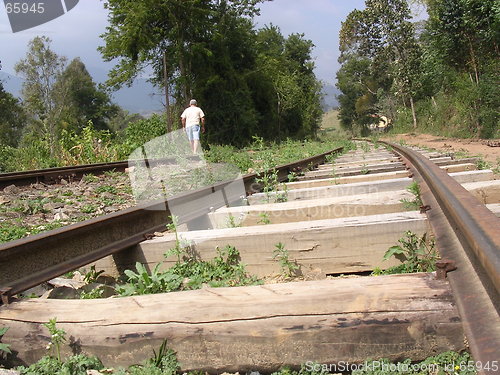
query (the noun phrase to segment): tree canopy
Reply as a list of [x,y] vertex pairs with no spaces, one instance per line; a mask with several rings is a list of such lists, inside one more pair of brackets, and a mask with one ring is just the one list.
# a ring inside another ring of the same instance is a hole
[[382,113],[394,119],[397,125],[404,126],[411,123],[413,129],[420,128],[457,136],[476,136],[491,137],[499,134],[499,118],[497,109],[500,105],[500,94],[494,82],[499,72],[500,8],[495,0],[431,0],[419,1],[427,6],[428,20],[423,22],[423,27],[418,34],[411,20],[410,8],[405,0],[365,0],[365,10],[353,10],[343,23],[340,34],[341,68],[337,74],[338,86],[342,93],[339,99],[341,121],[344,127],[358,133],[366,132],[372,115]]
[[174,113],[176,118],[192,96],[197,99],[207,116],[207,135],[205,139],[208,143],[226,143],[241,145],[251,141],[254,134],[271,140],[283,137],[314,137],[320,115],[319,93],[320,85],[314,76],[311,55],[313,44],[298,33],[285,38],[276,27],[255,31],[251,17],[258,13],[258,4],[266,0],[156,0],[145,2],[122,0],[109,0],[104,3],[109,10],[109,25],[103,37],[105,44],[100,50],[105,60],[119,59],[118,63],[111,72],[107,84],[114,89],[126,84],[130,84],[137,75],[149,68],[153,73],[152,82],[161,87],[167,84],[175,99]]
[[[27,113],[25,130],[23,136],[29,140],[34,136],[40,136],[47,140],[52,157],[57,154],[59,147],[59,139],[63,130],[79,133],[91,121],[94,127],[101,130],[108,129],[109,120],[118,112],[118,107],[112,103],[108,94],[96,86],[82,61],[78,57],[67,64],[67,58],[58,55],[50,47],[51,42],[50,38],[43,36],[38,36],[29,42],[26,57],[18,62],[15,66],[15,71],[24,78],[22,93],[22,103]],[[17,129],[13,124],[11,129]]]

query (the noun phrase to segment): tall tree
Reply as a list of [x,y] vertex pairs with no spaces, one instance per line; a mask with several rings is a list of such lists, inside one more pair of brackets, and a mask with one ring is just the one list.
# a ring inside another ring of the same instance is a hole
[[51,39],[44,36],[38,37],[38,36],[29,42],[26,58],[19,61],[15,66],[15,72],[23,76],[24,80],[22,91],[23,103],[27,112],[34,120],[37,127],[41,127],[41,133],[47,136],[50,146],[52,155],[56,153],[58,132],[57,127],[57,118],[59,113],[59,109],[56,104],[57,100],[55,88],[55,84],[62,72],[66,63],[66,58],[59,56],[50,49]]
[[[361,79],[360,83],[364,88],[361,97],[368,99],[375,99],[375,105],[370,109],[365,111],[365,118],[358,118],[358,124],[367,123],[366,116],[379,110],[380,100],[385,97],[401,97],[404,104],[409,104],[412,109],[414,128],[417,124],[414,102],[414,99],[419,89],[420,71],[420,53],[413,26],[409,20],[411,15],[408,5],[405,0],[365,0],[365,10],[353,10],[343,23],[340,34],[341,63],[345,63],[352,59],[367,59],[370,63],[370,72]],[[343,74],[351,69],[346,69]]]
[[314,75],[314,64],[311,56],[313,45],[312,41],[304,39],[304,34],[292,34],[285,38],[278,27],[271,25],[260,30],[257,35],[258,66],[262,71],[267,82],[272,86],[272,90],[266,91],[272,96],[267,98],[268,103],[275,103],[274,108],[271,109],[272,117],[276,118],[277,124],[276,135],[304,137],[314,135],[318,127],[318,121],[321,114],[320,101],[321,85]]
[[498,73],[500,69],[500,7],[498,1],[492,0],[427,0],[429,19],[426,29],[425,37],[427,54],[431,55],[436,66],[440,66],[442,72],[439,80],[441,92],[455,98],[449,98],[448,102],[455,102],[454,111],[465,120],[466,130],[472,135],[490,137],[498,133],[500,117],[497,110],[500,105],[500,93],[498,89]]
[[245,15],[251,16],[258,13],[257,4],[266,0],[154,0],[146,2],[131,0],[106,0],[104,4],[109,11],[109,24],[106,33],[102,36],[106,44],[99,48],[105,60],[120,59],[118,65],[111,71],[108,83],[111,87],[118,88],[125,84],[130,84],[137,75],[146,67],[152,67],[155,73],[153,81],[160,85],[164,84],[163,72],[165,55],[171,80],[177,89],[176,96],[182,102],[187,103],[192,94],[193,75],[192,71],[193,55],[201,53],[210,55],[211,51],[205,49],[203,43],[212,36],[211,28],[215,25],[214,20],[220,19],[221,15],[229,14],[238,16]]
[[62,127],[76,131],[86,126],[88,121],[92,121],[94,127],[99,130],[104,130],[109,129],[108,123],[111,117],[118,113],[118,107],[111,103],[111,99],[105,91],[98,89],[91,76],[88,72],[84,64],[79,58],[74,58],[68,65],[55,84],[56,101],[61,113],[58,119]]
[[[160,87],[165,85],[165,67],[168,74],[167,84],[172,85],[177,107],[183,107],[193,95],[206,112],[208,125],[205,140],[211,143],[228,143],[239,145],[250,142],[252,134],[277,139],[279,135],[304,136],[314,133],[319,115],[319,85],[312,72],[311,42],[303,40],[302,36],[292,37],[285,47],[285,40],[281,35],[280,52],[276,59],[284,63],[284,67],[274,64],[262,64],[265,59],[259,56],[266,47],[259,46],[259,37],[254,29],[251,17],[258,12],[257,4],[267,0],[156,0],[141,2],[124,0],[107,0],[106,5],[110,11],[110,25],[103,37],[106,45],[99,49],[106,60],[121,59],[111,74],[107,84],[115,88],[131,82],[141,70],[149,66],[154,72],[152,81]],[[267,66],[277,66],[279,74],[270,75],[265,71]],[[289,100],[293,96],[299,96],[299,91],[305,104],[300,110],[299,99]],[[306,98],[311,98],[312,102],[305,103]],[[278,132],[278,122],[283,125]],[[288,47],[288,56],[284,55]]]
[[18,144],[21,134],[26,122],[26,116],[22,107],[18,99],[11,94],[6,92],[1,81],[0,82],[0,145],[6,145],[14,147]]
[[472,80],[478,83],[483,69],[489,60],[496,59],[500,56],[499,46],[500,40],[500,7],[496,0],[428,0],[428,7],[429,19],[428,28],[432,36],[430,40],[434,47],[434,51],[444,57],[447,63],[460,71],[464,71],[470,74]]

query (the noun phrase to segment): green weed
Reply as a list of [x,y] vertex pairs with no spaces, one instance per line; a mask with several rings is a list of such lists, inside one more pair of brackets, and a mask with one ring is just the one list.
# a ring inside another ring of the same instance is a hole
[[490,163],[489,163],[481,158],[479,158],[475,163],[478,170],[483,170],[490,169],[491,167]]
[[287,177],[288,178],[288,182],[293,182],[298,180],[298,173],[292,171],[292,172],[289,173]]
[[86,204],[88,205],[84,205],[81,209],[81,212],[84,213],[89,214],[93,213],[97,211],[97,206],[92,204]]
[[11,241],[22,238],[26,236],[28,232],[28,228],[14,223],[10,223],[6,222],[0,224],[0,243],[8,242]]
[[80,292],[80,299],[98,299],[103,297],[104,290],[102,286],[100,286],[96,288],[89,291],[88,292],[83,290],[83,291]]
[[85,174],[84,176],[83,174],[82,180],[83,182],[88,183],[98,182],[100,179],[99,177],[92,174]]
[[409,200],[405,198],[400,200],[401,203],[403,203],[403,207],[408,210],[417,210],[424,205],[423,204],[421,197],[420,187],[416,181],[414,181],[405,189],[414,195],[414,199],[410,200]]
[[[363,363],[363,365],[352,371],[352,375],[421,375],[425,374],[448,375],[471,375],[476,374],[476,367],[478,363],[471,358],[470,354],[466,352],[460,353],[449,351],[435,356],[429,357],[423,361],[415,364],[411,359],[407,359],[401,362],[392,363],[387,359],[381,359],[374,361],[369,360]],[[499,368],[495,365],[496,369],[490,368],[489,370],[495,371]]]
[[116,289],[117,293],[123,296],[153,294],[167,292],[169,292],[180,289],[182,279],[177,275],[167,272],[160,271],[160,264],[157,264],[150,273],[142,263],[138,262],[136,264],[136,272],[129,270],[125,270],[124,272],[128,279],[126,284],[117,286]]
[[246,271],[244,265],[239,262],[240,255],[236,248],[228,245],[223,249],[217,248],[217,256],[209,261],[204,261],[197,258],[196,254],[184,252],[182,261],[179,259],[174,266],[165,271],[160,271],[160,264],[156,264],[150,274],[142,264],[136,262],[136,272],[127,269],[125,273],[128,278],[127,283],[117,287],[117,293],[124,296],[131,295],[149,294],[184,290],[199,289],[205,284],[213,287],[232,286],[255,285],[262,282],[254,276],[249,276]]
[[281,274],[285,279],[289,279],[298,276],[298,272],[300,268],[295,260],[290,260],[288,251],[285,247],[283,243],[279,242],[281,243],[276,244],[273,253],[273,259],[278,261],[280,265],[281,270]]
[[360,146],[364,153],[366,153],[370,152],[370,145],[366,142],[362,142]]
[[61,346],[66,340],[65,336],[66,332],[62,329],[58,329],[56,326],[57,320],[56,322],[56,318],[51,319],[46,323],[42,324],[48,329],[51,336],[51,340],[47,348],[48,350],[55,351],[57,360],[61,362],[61,357],[60,352]]
[[116,187],[109,185],[101,185],[95,189],[95,192],[99,194],[102,193],[107,192],[113,194],[117,194],[117,190]]
[[434,239],[429,239],[425,232],[420,238],[411,231],[407,231],[404,237],[398,240],[399,244],[388,249],[384,255],[383,260],[386,260],[392,257],[394,257],[402,261],[402,264],[395,266],[383,271],[379,269],[374,270],[373,275],[380,275],[404,273],[427,272],[435,271],[435,263],[439,257],[435,247]]
[[178,263],[182,262],[180,257],[183,252],[183,250],[177,229],[179,224],[179,220],[177,216],[173,215],[172,214],[169,218],[171,222],[166,225],[167,230],[170,232],[174,232],[175,234],[175,244],[173,248],[168,250],[165,255],[165,257],[168,257],[172,255],[176,255],[177,257],[177,261]]
[[500,159],[497,159],[497,161],[496,165],[492,170],[494,174],[499,175],[500,175]]
[[104,270],[96,271],[95,266],[96,265],[92,265],[89,271],[85,273],[85,274],[83,278],[84,280],[87,284],[94,283],[96,282],[99,276],[103,273],[104,273]]
[[227,223],[226,227],[228,228],[232,228],[241,227],[241,223],[237,222],[234,216],[235,215],[230,214],[229,215],[227,218]]
[[37,362],[28,367],[18,367],[17,371],[20,371],[21,375],[83,375],[87,374],[87,370],[102,370],[104,367],[101,361],[97,357],[89,356],[83,354],[79,354],[68,357],[64,362],[53,357],[47,356],[42,358]]
[[0,357],[5,355],[8,354],[12,354],[11,350],[10,349],[10,345],[1,342],[2,336],[8,331],[9,327],[2,327],[4,328],[0,328]]
[[262,224],[266,225],[271,223],[271,222],[269,218],[269,214],[266,212],[262,212],[258,214],[260,218],[257,222],[258,224]]

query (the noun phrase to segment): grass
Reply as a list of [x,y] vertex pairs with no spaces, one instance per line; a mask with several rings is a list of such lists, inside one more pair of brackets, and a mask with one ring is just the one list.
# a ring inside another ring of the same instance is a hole
[[126,283],[117,287],[117,292],[123,296],[163,293],[175,291],[199,289],[206,285],[213,287],[242,286],[249,285],[258,285],[262,283],[259,279],[248,274],[244,264],[240,263],[240,255],[237,249],[229,245],[222,249],[217,248],[217,256],[207,261],[202,260],[188,248],[182,249],[182,253],[178,255],[178,259],[174,266],[165,271],[160,271],[160,264],[156,265],[150,273],[141,263],[136,262],[136,271],[124,270],[128,279]]
[[338,117],[338,110],[331,110],[323,114],[320,128],[322,132],[326,134],[333,135],[344,138],[349,138],[349,136],[341,126],[340,121]]
[[320,142],[307,140],[301,141],[292,140],[288,139],[280,143],[265,143],[261,139],[257,139],[249,149],[239,150],[231,146],[222,146],[212,145],[209,150],[205,151],[204,155],[207,161],[213,163],[227,163],[236,166],[242,173],[259,172],[283,164],[313,156],[343,146],[345,152],[354,147],[352,142],[334,137],[324,137]]
[[30,235],[34,235],[46,231],[59,228],[65,225],[60,222],[56,221],[50,223],[46,223],[42,225],[23,225],[16,220],[0,223],[0,243],[3,243],[16,240]]
[[403,207],[408,210],[417,210],[424,205],[421,199],[420,187],[416,181],[414,181],[405,189],[414,195],[414,198],[411,200],[405,198],[400,200],[401,203],[403,203]]

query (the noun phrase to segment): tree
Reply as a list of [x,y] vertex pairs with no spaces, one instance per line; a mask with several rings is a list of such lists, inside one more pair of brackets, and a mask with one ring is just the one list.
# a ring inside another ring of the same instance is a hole
[[337,88],[342,92],[338,97],[340,106],[339,111],[339,116],[342,127],[350,132],[354,135],[364,133],[365,127],[368,117],[372,113],[376,100],[377,83],[371,76],[369,59],[356,56],[352,56],[348,59],[346,59],[337,73]]
[[499,126],[498,108],[500,104],[500,94],[498,90],[498,72],[500,68],[500,53],[499,49],[500,37],[500,8],[497,1],[491,0],[427,0],[429,19],[424,36],[425,52],[432,64],[431,71],[439,77],[439,86],[434,85],[435,92],[448,96],[447,102],[454,103],[452,110],[456,113],[457,121],[463,122],[466,131],[471,135],[490,137],[494,136]]
[[38,36],[29,42],[26,58],[19,61],[15,66],[15,71],[24,78],[22,93],[24,105],[29,116],[31,116],[35,123],[35,127],[44,135],[48,137],[52,156],[56,153],[58,132],[57,125],[57,118],[59,113],[59,109],[56,104],[57,98],[55,88],[55,84],[62,72],[66,62],[66,58],[58,55],[50,49],[51,39],[44,36],[40,37]]
[[108,85],[116,89],[125,84],[130,84],[137,75],[146,67],[152,67],[155,73],[154,82],[159,85],[163,85],[163,56],[166,55],[167,70],[170,74],[170,81],[174,82],[177,89],[176,98],[183,103],[188,102],[192,94],[192,83],[194,78],[192,72],[193,55],[200,53],[210,55],[210,51],[205,49],[203,43],[212,37],[211,29],[216,23],[214,21],[226,15],[238,17],[244,15],[251,16],[258,13],[257,4],[267,0],[154,0],[147,2],[140,2],[132,0],[107,0],[104,5],[109,11],[109,24],[106,33],[102,35],[106,45],[99,49],[107,62],[119,58],[119,64],[111,71]]
[[312,41],[304,39],[304,34],[291,34],[285,39],[278,27],[271,25],[260,30],[257,35],[257,65],[264,75],[267,82],[272,86],[272,90],[267,91],[269,103],[275,103],[271,117],[276,119],[278,137],[287,136],[305,137],[314,135],[318,127],[318,123],[321,112],[320,98],[321,85],[314,75],[314,64],[311,57],[313,45]]
[[61,124],[61,128],[77,131],[81,129],[87,125],[88,121],[92,121],[94,128],[98,130],[105,130],[109,129],[109,120],[118,113],[118,106],[112,104],[109,95],[104,91],[97,88],[86,68],[84,64],[79,58],[74,58],[58,78],[55,84],[56,102],[60,109],[60,114],[57,120]]
[[365,0],[366,7],[363,11],[353,10],[342,24],[340,35],[340,44],[341,56],[339,60],[343,65],[351,59],[364,59],[370,61],[369,72],[364,74],[359,83],[364,87],[359,98],[365,103],[373,103],[372,108],[364,110],[365,117],[357,119],[359,125],[367,124],[366,116],[378,112],[381,98],[401,97],[404,105],[409,102],[413,116],[413,123],[415,128],[417,124],[414,99],[419,90],[420,80],[420,53],[413,26],[409,21],[411,17],[410,10],[405,0]]
[[[279,40],[277,45],[259,45],[259,33],[254,30],[251,17],[258,12],[257,5],[266,0],[154,0],[147,2],[120,0],[107,0],[106,5],[110,11],[110,25],[103,37],[106,43],[100,50],[106,60],[121,59],[110,75],[108,85],[115,88],[131,82],[141,70],[149,66],[154,72],[152,82],[158,86],[171,85],[177,109],[186,105],[191,97],[195,97],[207,114],[207,133],[204,139],[211,143],[227,143],[242,145],[251,141],[252,134],[269,138],[278,138],[282,135],[289,136],[309,136],[314,134],[320,112],[319,101],[319,85],[312,71],[313,66],[310,54],[313,44],[299,35],[291,37],[287,41],[282,36],[274,35]],[[266,67],[277,67],[271,75],[266,71]],[[279,51],[265,51],[269,48],[277,47]]]
[[6,145],[14,147],[18,145],[22,130],[26,122],[26,116],[22,107],[18,99],[11,94],[5,91],[2,83],[0,80],[0,145]]
[[500,22],[500,8],[497,1],[493,0],[428,0],[428,7],[429,19],[428,28],[432,36],[430,40],[433,45],[434,50],[446,59],[448,65],[453,66],[458,70],[468,72],[473,80],[478,84],[483,67],[488,61],[499,57],[499,50],[500,34],[499,30]]

